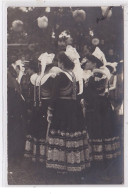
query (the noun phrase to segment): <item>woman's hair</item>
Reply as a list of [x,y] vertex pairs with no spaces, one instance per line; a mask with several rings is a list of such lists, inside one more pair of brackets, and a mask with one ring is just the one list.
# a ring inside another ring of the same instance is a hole
[[45,69],[45,72],[43,73],[49,72],[50,69],[55,66],[54,63],[50,63],[52,64],[48,64]]
[[36,73],[38,73],[39,70],[38,65],[38,61],[35,59],[29,61],[29,65],[27,67],[29,68]]
[[93,63],[96,63],[96,67],[99,68],[104,65],[103,64],[98,58],[97,58],[93,55],[89,54],[85,56],[87,57],[86,58]]
[[109,69],[110,73],[114,73],[114,70],[112,66],[108,65],[105,66]]
[[69,69],[73,69],[75,65],[74,64],[68,57],[64,52],[60,52],[58,56],[58,60],[62,63],[63,63],[64,67],[69,70]]

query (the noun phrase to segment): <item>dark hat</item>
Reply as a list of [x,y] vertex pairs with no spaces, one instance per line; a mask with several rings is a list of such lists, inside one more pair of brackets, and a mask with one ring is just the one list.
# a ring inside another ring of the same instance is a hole
[[10,55],[12,56],[8,56],[7,63],[8,61],[8,66],[9,66],[13,63],[14,63],[18,60],[18,56],[14,55]]
[[97,64],[97,68],[101,68],[99,67],[103,66],[103,64],[98,58],[91,54],[87,54],[89,55],[86,55],[86,58],[90,61]]

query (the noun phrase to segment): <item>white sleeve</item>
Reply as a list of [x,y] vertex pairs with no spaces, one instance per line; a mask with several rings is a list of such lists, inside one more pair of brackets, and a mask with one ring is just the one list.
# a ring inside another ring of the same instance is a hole
[[81,81],[79,80],[83,79],[83,69],[82,69],[79,61],[78,60],[75,62],[75,66],[73,70],[73,71],[76,77],[76,81]]

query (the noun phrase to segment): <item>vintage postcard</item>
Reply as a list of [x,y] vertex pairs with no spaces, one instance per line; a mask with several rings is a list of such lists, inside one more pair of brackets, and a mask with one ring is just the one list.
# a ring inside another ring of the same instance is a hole
[[73,5],[49,4],[31,4],[27,2],[27,5],[22,3],[17,4],[13,3],[4,5],[5,30],[4,41],[5,55],[6,67],[4,71],[6,81],[4,85],[6,99],[4,104],[6,108],[4,121],[6,126],[5,139],[5,145],[6,155],[4,169],[6,172],[5,178],[7,181],[7,185],[89,185],[124,185],[124,86],[124,48],[125,44],[124,39],[124,5],[117,4],[113,5],[98,5],[94,6],[86,4],[81,5],[71,4]]

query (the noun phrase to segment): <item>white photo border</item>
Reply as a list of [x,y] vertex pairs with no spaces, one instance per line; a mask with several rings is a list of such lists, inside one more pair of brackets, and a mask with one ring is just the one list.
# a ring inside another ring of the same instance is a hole
[[[128,125],[128,93],[128,63],[128,59],[127,55],[128,47],[127,40],[128,42],[128,4],[127,0],[115,0],[117,1],[111,0],[106,0],[108,1],[100,0],[96,0],[98,1],[92,0],[87,1],[79,0],[75,1],[71,0],[64,0],[66,1],[58,0],[26,0],[13,0],[9,1],[3,0],[4,1],[0,2],[0,6],[1,10],[0,15],[2,15],[2,25],[1,23],[2,29],[2,38],[0,39],[2,43],[1,48],[1,55],[0,59],[1,61],[2,67],[0,70],[1,84],[2,98],[0,98],[1,104],[1,109],[0,113],[1,121],[2,126],[1,126],[0,147],[0,154],[2,155],[0,167],[2,170],[2,174],[0,177],[3,186],[8,186],[7,179],[7,64],[7,51],[7,7],[12,6],[18,7],[21,6],[30,6],[40,7],[51,6],[49,7],[72,6],[93,6],[91,7],[98,6],[123,6],[124,8],[124,65],[124,117],[124,185],[116,185],[116,186],[120,187],[124,186],[128,186],[128,129],[127,131]],[[114,185],[109,185],[109,187],[113,187]],[[86,184],[84,187],[88,187]],[[100,187],[102,187],[101,184]]]

